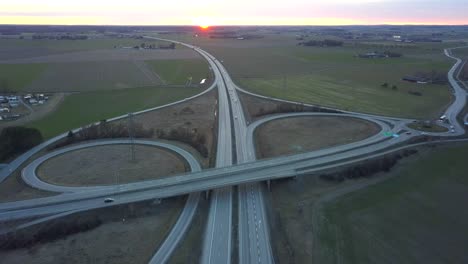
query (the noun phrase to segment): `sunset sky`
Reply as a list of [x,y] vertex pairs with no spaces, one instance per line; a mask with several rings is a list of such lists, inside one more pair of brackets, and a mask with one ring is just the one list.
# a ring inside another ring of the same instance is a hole
[[0,0],[0,24],[50,24],[79,25],[339,25],[362,24],[468,24],[468,0],[329,0],[325,1],[299,0],[278,1],[274,0],[168,0],[141,0],[137,1],[119,0],[88,0],[72,1],[44,0],[40,1],[34,0]]

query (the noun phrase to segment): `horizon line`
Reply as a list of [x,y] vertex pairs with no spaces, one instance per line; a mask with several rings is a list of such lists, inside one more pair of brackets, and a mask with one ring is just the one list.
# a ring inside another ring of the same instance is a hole
[[[258,27],[262,26],[269,27],[305,27],[309,26],[322,27],[336,27],[359,26],[468,26],[468,24],[437,24],[415,23],[401,24],[383,23],[381,24],[347,24],[337,25],[329,24],[331,25],[309,24],[303,24],[291,25],[287,24],[283,25],[279,24],[254,24],[246,25],[242,24],[238,25],[234,24],[229,24],[209,25],[209,27],[219,27],[223,26],[238,27],[252,27],[256,26]],[[128,24],[1,24],[0,22],[0,26],[110,26],[133,27],[155,27],[159,26],[164,27],[200,27],[200,25],[188,24],[185,25],[181,24],[134,24],[136,25]]]

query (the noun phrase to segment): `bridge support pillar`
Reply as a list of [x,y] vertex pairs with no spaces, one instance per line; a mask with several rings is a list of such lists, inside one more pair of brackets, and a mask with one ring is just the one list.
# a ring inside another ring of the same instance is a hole
[[267,187],[268,191],[271,191],[271,180],[267,180]]
[[210,196],[210,190],[206,190],[208,191],[205,191],[205,200],[208,200]]

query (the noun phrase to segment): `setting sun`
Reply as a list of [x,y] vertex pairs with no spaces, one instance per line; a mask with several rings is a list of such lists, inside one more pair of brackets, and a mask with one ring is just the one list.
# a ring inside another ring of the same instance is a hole
[[197,26],[198,24],[200,28],[204,30],[208,29],[213,23],[212,19],[207,17],[198,17],[194,19],[194,22]]

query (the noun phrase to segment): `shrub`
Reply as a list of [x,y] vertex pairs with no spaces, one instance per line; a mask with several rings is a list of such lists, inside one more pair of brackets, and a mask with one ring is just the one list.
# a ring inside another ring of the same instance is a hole
[[409,94],[416,96],[422,96],[422,93],[414,91],[408,91]]
[[379,172],[388,172],[396,165],[398,161],[404,157],[407,157],[414,154],[418,152],[417,150],[413,150],[405,150],[400,153],[386,155],[378,159],[371,160],[367,162],[349,167],[344,168],[344,169],[338,172],[330,174],[325,174],[318,176],[322,179],[328,181],[342,182],[346,179],[355,179],[365,177],[370,177],[375,174]]
[[[114,138],[129,138],[129,131],[128,127],[122,123],[110,123],[103,119],[99,124],[86,126],[81,128],[81,130],[75,133],[69,131],[67,136],[65,140],[57,144],[49,149],[54,149],[83,141],[93,140],[97,139]],[[137,123],[138,124],[133,124],[132,133],[134,138],[151,138],[154,134],[154,129],[145,129],[142,125]]]
[[182,127],[177,127],[179,128],[172,129],[168,132],[162,129],[159,129],[156,131],[157,137],[162,139],[179,141],[187,144],[191,146],[197,150],[204,158],[208,157],[209,153],[208,149],[206,145],[206,136],[202,134],[199,134],[197,130],[195,129],[190,130],[186,128]]

